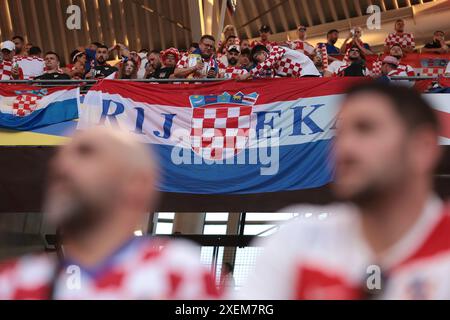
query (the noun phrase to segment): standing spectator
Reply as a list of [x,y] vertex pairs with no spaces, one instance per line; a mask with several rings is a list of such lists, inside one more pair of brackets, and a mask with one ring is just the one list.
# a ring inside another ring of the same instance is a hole
[[218,53],[221,54],[226,54],[226,50],[229,46],[240,43],[236,35],[231,35],[229,36],[228,36],[221,46],[219,48]]
[[27,53],[24,46],[25,45],[25,41],[23,37],[18,35],[17,35],[12,38],[12,42],[14,43],[15,47],[15,55],[16,57],[25,56],[27,55]]
[[119,70],[117,78],[120,79],[137,79],[137,66],[134,60],[129,59],[125,62],[121,63],[121,67]]
[[39,76],[34,79],[39,80],[69,80],[70,76],[62,72],[60,68],[60,59],[58,54],[54,52],[50,51],[45,54],[45,72]]
[[[219,40],[218,45],[218,51],[216,52],[220,53],[225,54],[226,48],[233,44],[240,44],[240,42],[237,36],[237,32],[236,28],[232,25],[227,25],[223,28],[222,35],[222,39]],[[227,43],[230,36],[234,37],[235,42],[231,43]]]
[[360,49],[357,46],[350,48],[348,55],[348,62],[344,65],[339,68],[337,72],[337,76],[343,77],[356,76],[368,76],[370,73],[366,66],[364,58]]
[[413,33],[408,33],[404,32],[405,24],[403,19],[398,19],[395,23],[395,32],[389,34],[385,40],[385,44],[384,49],[385,53],[388,53],[391,47],[395,44],[399,44],[405,53],[412,53],[415,49],[415,42]]
[[30,47],[28,56],[20,56],[15,58],[15,61],[23,71],[24,79],[26,80],[33,79],[37,76],[43,74],[45,66],[44,60],[41,58],[42,50],[38,47]]
[[352,29],[351,28],[349,36],[347,37],[342,45],[340,50],[341,54],[345,54],[349,49],[355,46],[359,48],[364,55],[369,55],[374,54],[371,50],[369,44],[363,42],[361,38],[362,34],[362,28],[358,27],[356,27]]
[[179,60],[180,55],[178,50],[175,48],[170,48],[166,50],[161,52],[161,59],[163,64],[164,65],[155,72],[153,77],[156,79],[165,79],[174,78],[174,74],[175,68]]
[[23,71],[16,62],[14,64],[15,49],[15,45],[12,41],[6,40],[1,45],[1,51],[3,59],[0,65],[0,80],[23,80]]
[[257,45],[252,50],[252,57],[256,65],[248,74],[245,74],[238,77],[239,80],[245,80],[252,77],[261,78],[286,77],[320,76],[320,75],[310,58],[304,54],[286,47],[275,46],[269,51],[264,45]]
[[448,53],[449,51],[449,47],[445,42],[445,33],[442,31],[440,31],[439,30],[434,32],[433,38],[431,42],[427,43],[421,51],[423,53],[432,53],[439,54]]
[[239,60],[238,63],[240,67],[248,71],[250,71],[254,66],[251,55],[251,50],[248,48],[242,49],[241,47],[241,52],[239,56]]
[[340,53],[340,49],[335,46],[336,42],[338,41],[339,35],[339,31],[335,29],[334,29],[327,31],[327,41],[325,44],[327,50],[327,54],[330,55],[339,55]]
[[153,78],[155,74],[155,73],[159,72],[160,67],[161,69],[161,64],[160,51],[156,50],[152,50],[147,56],[148,62],[146,69],[145,79]]
[[297,40],[289,41],[288,43],[291,49],[297,50],[298,51],[309,56],[313,56],[314,51],[314,47],[306,41],[306,34],[307,28],[304,26],[300,25],[299,27],[298,25],[297,32],[298,38]]
[[107,61],[109,54],[108,46],[103,45],[99,45],[96,51],[96,66],[90,69],[90,71],[84,76],[88,79],[102,79],[107,77],[118,71],[117,68],[108,64]]
[[259,30],[260,36],[260,40],[256,40],[251,43],[251,48],[253,48],[258,45],[262,45],[266,47],[269,51],[272,47],[277,45],[277,43],[275,42],[270,41],[270,36],[272,33],[271,27],[267,25],[263,25]]
[[218,65],[217,61],[214,56],[215,48],[215,38],[210,35],[205,35],[201,37],[199,44],[199,48],[192,53],[188,55],[184,55],[177,64],[177,66],[174,75],[177,78],[216,78],[218,71]]
[[243,74],[246,74],[248,71],[238,65],[238,62],[240,54],[240,46],[233,44],[227,50],[226,56],[227,60],[227,65],[219,64],[219,78],[231,79]]
[[236,41],[237,37],[233,35],[232,35],[228,37],[223,48],[216,56],[216,57],[218,60],[219,65],[227,66],[228,64],[227,53],[227,49],[233,45],[236,45]]

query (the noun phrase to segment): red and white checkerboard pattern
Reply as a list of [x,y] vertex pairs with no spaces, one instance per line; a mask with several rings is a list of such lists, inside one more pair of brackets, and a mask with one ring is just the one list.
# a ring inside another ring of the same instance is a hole
[[240,75],[246,74],[248,73],[247,70],[237,67],[230,66],[226,67],[225,66],[221,66],[219,69],[219,77],[221,78],[230,79],[234,79],[238,77]]
[[445,68],[443,67],[436,67],[432,68],[417,68],[416,70],[420,75],[425,76],[436,76],[443,75],[445,71]]
[[[400,63],[397,68],[397,72],[398,74],[403,73],[405,73],[405,76],[409,76],[411,77],[416,75],[416,70],[409,65],[404,64]],[[376,77],[381,75],[381,72],[382,60],[377,60],[372,64],[371,75],[372,77]]]
[[289,45],[291,49],[296,50],[302,53],[312,55],[314,51],[314,47],[312,45],[305,41],[301,40],[297,39],[299,40],[288,41],[288,45]]
[[22,117],[30,114],[36,109],[38,100],[42,99],[38,96],[34,95],[19,95],[21,96],[17,96],[13,103],[13,114],[16,116]]
[[234,106],[232,107],[220,107],[194,108],[192,117],[191,138],[191,146],[194,151],[205,159],[212,160],[223,160],[234,156],[245,148],[247,144],[251,122],[252,106]]
[[12,78],[11,74],[12,68],[12,62],[8,61],[2,61],[4,62],[0,63],[0,80],[11,80]]
[[399,44],[402,48],[411,47],[415,48],[415,44],[414,35],[411,33],[404,33],[400,35],[396,33],[390,33],[386,39],[385,40],[385,45],[389,47],[390,47],[396,44]]
[[300,77],[302,69],[301,64],[297,62],[286,56],[286,49],[279,46],[275,46],[270,52],[269,56],[264,62],[256,64],[256,67],[251,70],[252,75],[258,75],[268,71],[274,71],[271,73],[279,76]]

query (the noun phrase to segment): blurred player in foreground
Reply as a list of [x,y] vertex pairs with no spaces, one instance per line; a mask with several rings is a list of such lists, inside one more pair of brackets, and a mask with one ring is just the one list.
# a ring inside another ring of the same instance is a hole
[[298,206],[287,208],[283,212],[315,213],[320,215],[306,219],[300,218],[285,226],[266,243],[266,248],[240,297],[254,299],[450,299],[450,212],[433,191],[433,174],[441,154],[438,142],[438,122],[431,108],[416,91],[402,87],[394,87],[383,84],[368,83],[352,88],[344,99],[338,121],[334,152],[336,167],[334,190],[337,197],[346,203],[314,208]]
[[61,229],[64,257],[59,260],[46,254],[26,256],[0,266],[0,299],[208,299],[216,296],[216,289],[209,272],[201,266],[197,249],[183,242],[164,242],[144,237],[134,237],[134,231],[146,212],[151,212],[157,195],[155,189],[156,167],[145,147],[134,140],[128,133],[113,131],[103,128],[98,128],[78,133],[69,144],[63,147],[52,162],[45,209],[49,221]]

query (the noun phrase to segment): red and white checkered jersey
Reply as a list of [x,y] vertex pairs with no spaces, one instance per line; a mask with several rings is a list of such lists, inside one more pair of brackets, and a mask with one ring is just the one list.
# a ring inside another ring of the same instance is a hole
[[343,204],[312,208],[307,206],[287,208],[281,212],[296,212],[304,215],[281,228],[278,232],[261,243],[265,248],[256,265],[256,269],[252,272],[248,281],[238,296],[245,299],[361,299],[375,298],[373,289],[379,289],[377,299],[450,299],[450,212],[437,197],[431,196],[427,202],[420,217],[401,239],[377,258],[363,235],[361,223],[361,215],[354,206]]
[[[409,65],[408,65],[401,63],[400,63],[397,68],[397,69],[399,73],[402,72],[406,73],[407,76],[415,76],[416,73],[414,68]],[[371,75],[371,76],[376,77],[382,74],[381,73],[382,60],[377,60],[372,64]]]
[[218,67],[218,63],[215,57],[212,57],[208,60],[203,59],[200,54],[194,53],[188,54],[190,53],[185,53],[187,54],[182,55],[180,59],[177,63],[176,68],[189,68],[194,66],[199,62],[203,62],[204,64],[204,68],[198,72],[194,74],[191,74],[190,77],[197,78],[206,78],[208,71],[212,68]]
[[274,76],[291,77],[299,77],[307,75],[321,76],[311,59],[304,54],[286,47],[274,46],[270,52],[268,58],[263,62],[258,64],[250,71],[254,77],[265,75],[269,70]]
[[219,78],[231,79],[235,79],[236,78],[240,75],[246,74],[249,72],[248,71],[238,66],[226,66],[222,64],[219,64]]
[[311,55],[313,54],[315,49],[312,45],[305,41],[301,40],[297,39],[299,40],[288,41],[287,43],[291,49],[296,50],[302,53],[305,53]]
[[24,79],[26,80],[33,79],[38,76],[44,73],[45,68],[45,64],[43,59],[38,57],[32,56],[22,56],[16,58],[15,61],[23,71]]
[[[14,66],[14,62],[8,61],[4,61],[0,63],[0,80],[14,80],[11,73]],[[18,80],[23,80],[23,71],[19,66],[19,76]]]
[[278,45],[278,43],[273,41],[264,41],[264,42],[259,40],[255,40],[250,43],[250,48],[252,48],[256,46],[257,45],[264,45],[269,50],[271,50],[273,47]]
[[386,37],[385,41],[385,45],[389,47],[390,47],[396,44],[400,45],[403,48],[410,47],[415,48],[415,44],[414,35],[411,33],[400,33],[402,34],[395,33],[391,33]]
[[132,239],[101,264],[94,268],[85,268],[68,259],[58,268],[55,258],[44,254],[27,256],[0,265],[0,299],[47,299],[51,298],[64,300],[79,299],[184,299],[211,299],[217,297],[217,290],[211,274],[199,261],[199,250],[191,244],[177,241],[171,242],[165,242],[144,238]]

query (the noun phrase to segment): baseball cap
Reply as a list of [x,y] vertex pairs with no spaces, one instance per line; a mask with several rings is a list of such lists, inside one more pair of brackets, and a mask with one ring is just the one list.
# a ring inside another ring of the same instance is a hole
[[262,32],[266,33],[267,32],[271,32],[271,30],[270,26],[266,25],[262,25],[260,28],[259,32],[261,32],[262,34]]
[[383,60],[383,61],[381,62],[386,63],[398,66],[399,64],[399,63],[398,59],[392,56],[386,56]]
[[228,51],[235,51],[239,53],[240,53],[240,46],[238,45],[231,45],[228,47]]
[[4,41],[1,45],[1,50],[5,50],[4,49],[9,51],[13,51],[15,50],[15,46],[14,42],[7,40],[8,41]]

